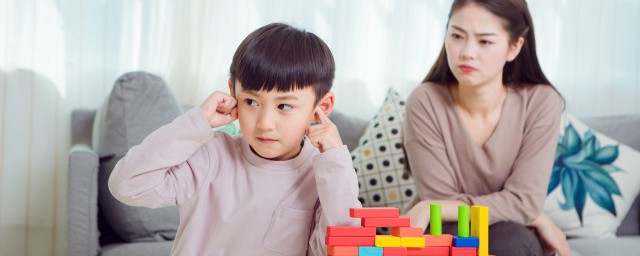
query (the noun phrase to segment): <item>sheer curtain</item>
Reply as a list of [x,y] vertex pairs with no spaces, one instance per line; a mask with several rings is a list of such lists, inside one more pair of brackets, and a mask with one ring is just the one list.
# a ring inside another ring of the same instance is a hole
[[[70,112],[73,108],[97,108],[108,95],[115,79],[125,71],[146,70],[163,76],[182,103],[197,104],[214,90],[227,91],[228,68],[235,49],[246,35],[260,26],[273,22],[285,22],[315,33],[325,40],[333,52],[337,67],[334,89],[339,111],[365,118],[371,117],[382,102],[387,88],[394,88],[406,97],[426,74],[441,48],[446,20],[451,0],[325,0],[311,1],[289,0],[239,0],[235,1],[205,0],[182,1],[173,0],[0,0],[0,255],[65,255],[67,153],[69,148]],[[640,29],[640,1],[636,0],[560,0],[556,1],[528,0],[535,21],[539,56],[544,70],[569,103],[569,110],[579,116],[640,114]]]

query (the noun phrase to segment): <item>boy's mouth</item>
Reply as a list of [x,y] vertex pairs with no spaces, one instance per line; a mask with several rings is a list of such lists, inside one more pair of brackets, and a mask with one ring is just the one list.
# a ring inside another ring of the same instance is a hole
[[272,143],[277,141],[277,140],[269,138],[261,137],[257,137],[258,140],[263,143]]

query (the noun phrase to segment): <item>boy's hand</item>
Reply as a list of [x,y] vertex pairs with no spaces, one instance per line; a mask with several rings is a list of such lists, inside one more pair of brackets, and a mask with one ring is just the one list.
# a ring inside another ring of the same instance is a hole
[[203,113],[207,119],[212,129],[223,126],[237,119],[237,103],[236,99],[229,95],[225,93],[217,91],[213,93],[200,105],[200,109]]
[[338,131],[337,128],[331,121],[324,113],[320,107],[315,108],[315,112],[318,116],[320,120],[319,124],[312,125],[307,128],[307,135],[314,146],[318,148],[320,151],[322,153],[336,147],[344,145],[343,144]]

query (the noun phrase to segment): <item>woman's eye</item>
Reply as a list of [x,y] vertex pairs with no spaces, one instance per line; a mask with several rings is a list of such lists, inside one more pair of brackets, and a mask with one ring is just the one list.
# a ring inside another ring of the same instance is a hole
[[288,104],[282,104],[278,105],[278,108],[281,110],[287,111],[292,109],[292,106]]
[[255,100],[249,99],[245,99],[244,101],[247,105],[254,106],[258,106],[257,102]]
[[491,44],[493,43],[490,41],[484,40],[480,40],[480,44],[486,45]]
[[451,36],[452,38],[457,39],[462,39],[462,36],[458,34],[454,33],[452,33]]

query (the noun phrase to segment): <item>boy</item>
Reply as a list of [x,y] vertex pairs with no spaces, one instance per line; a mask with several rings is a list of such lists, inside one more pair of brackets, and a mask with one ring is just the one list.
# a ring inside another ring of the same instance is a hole
[[[109,188],[117,199],[129,205],[152,207],[177,205],[181,218],[171,255],[327,255],[324,241],[326,226],[331,225],[360,225],[358,219],[349,219],[349,208],[362,206],[357,199],[358,187],[349,152],[343,144],[336,128],[327,117],[334,107],[334,95],[330,92],[335,68],[332,55],[325,43],[314,34],[282,24],[270,24],[251,33],[238,48],[231,63],[229,86],[232,95],[214,91],[198,108],[194,108],[151,134],[139,145],[134,147],[118,162],[109,180]],[[243,136],[233,137],[210,129],[223,126],[238,118]]]

